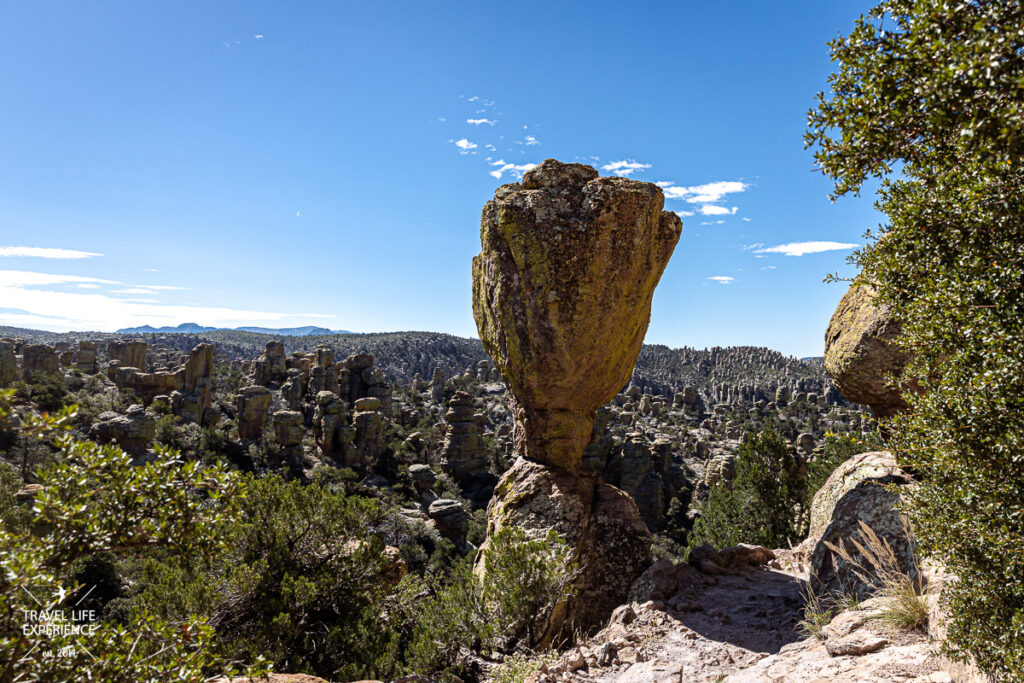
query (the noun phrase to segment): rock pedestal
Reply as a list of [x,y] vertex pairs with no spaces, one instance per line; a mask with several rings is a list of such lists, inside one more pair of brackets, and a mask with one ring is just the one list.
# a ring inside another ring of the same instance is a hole
[[577,596],[548,624],[548,639],[576,628],[586,629],[604,619],[626,596],[629,586],[647,562],[650,537],[634,502],[625,493],[582,471],[583,450],[590,442],[597,409],[615,396],[630,378],[649,320],[653,292],[681,233],[678,215],[663,211],[663,194],[656,185],[620,178],[600,178],[593,167],[548,160],[526,173],[521,183],[502,185],[484,209],[481,221],[482,252],[473,260],[473,308],[482,344],[512,393],[515,451],[522,456],[502,478],[488,508],[489,536],[507,524],[517,524],[538,535],[553,527],[566,537],[582,570],[576,580]]
[[0,388],[5,387],[17,380],[19,376],[19,371],[13,345],[4,341],[0,341]]
[[261,439],[268,419],[273,398],[273,393],[268,388],[261,386],[250,386],[242,389],[235,399],[235,404],[238,421],[239,437],[244,440],[256,440]]
[[283,343],[279,341],[268,341],[265,346],[263,354],[251,363],[251,373],[253,382],[258,385],[267,386],[271,384],[283,382],[287,377],[287,368],[285,351]]
[[75,366],[84,373],[91,374],[96,373],[98,368],[97,361],[97,345],[95,341],[81,340],[75,353],[74,358]]
[[108,343],[107,349],[108,359],[112,361],[117,360],[121,367],[134,367],[144,372],[147,368],[146,363],[146,357],[147,345],[145,341],[141,340],[113,340]]

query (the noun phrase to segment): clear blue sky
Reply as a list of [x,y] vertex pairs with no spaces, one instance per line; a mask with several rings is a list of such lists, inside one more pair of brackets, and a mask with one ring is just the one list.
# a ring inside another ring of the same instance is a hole
[[647,341],[675,346],[761,344],[795,355],[820,355],[826,323],[846,286],[821,283],[833,270],[851,274],[844,258],[880,220],[869,195],[828,202],[829,187],[801,143],[807,111],[831,70],[825,43],[869,6],[860,2],[418,2],[56,2],[25,0],[0,6],[0,323],[51,329],[103,329],[147,323],[287,326],[307,324],[358,331],[433,330],[475,337],[470,300],[470,260],[479,250],[479,213],[497,185],[514,180],[519,167],[551,157],[585,162],[667,187],[666,209],[685,212],[683,236],[657,290]]

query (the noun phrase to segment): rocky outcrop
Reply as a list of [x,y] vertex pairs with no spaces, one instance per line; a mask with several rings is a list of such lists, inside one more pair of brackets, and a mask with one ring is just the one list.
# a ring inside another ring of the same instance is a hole
[[381,412],[381,401],[374,397],[365,397],[355,401],[354,406],[353,425],[355,429],[355,443],[356,447],[354,457],[346,465],[365,468],[374,466],[383,448],[382,438],[383,434],[383,416]]
[[843,547],[860,562],[871,567],[851,542],[852,538],[864,544],[867,540],[860,524],[866,525],[892,548],[902,573],[918,578],[918,568],[915,556],[916,549],[906,519],[897,509],[902,500],[897,488],[913,484],[911,478],[899,468],[890,453],[882,451],[855,455],[837,468],[815,496],[811,508],[809,537],[800,547],[804,553],[810,552],[811,587],[818,596],[855,595],[864,598],[873,592],[874,586],[865,582],[833,548]]
[[280,341],[268,341],[261,356],[252,361],[250,368],[253,383],[262,386],[268,386],[281,383],[287,379],[287,365],[284,344]]
[[346,405],[334,392],[322,391],[316,395],[316,405],[313,415],[313,426],[319,457],[349,466],[354,463],[356,453],[353,444],[357,430],[346,423]]
[[379,409],[385,416],[390,416],[392,411],[391,405],[392,401],[390,386],[383,371],[374,364],[374,357],[368,353],[352,354],[342,362],[338,378],[340,395],[352,406],[361,398],[376,398],[380,403]]
[[77,368],[84,373],[89,374],[93,374],[97,372],[98,368],[98,347],[95,341],[79,340],[77,346],[74,356],[74,363]]
[[46,373],[55,374],[60,372],[60,368],[59,359],[55,350],[52,346],[45,344],[27,344],[22,347],[22,370],[26,373]]
[[14,382],[19,378],[19,370],[13,345],[5,341],[0,341],[0,388],[5,387]]
[[180,373],[162,371],[153,373],[148,373],[140,371],[134,367],[121,367],[119,361],[112,361],[107,370],[108,375],[121,390],[131,390],[144,404],[149,405],[157,395],[169,395],[183,387]]
[[339,391],[339,374],[334,362],[334,351],[326,345],[317,346],[313,362],[310,369],[310,376],[307,389],[307,393],[315,398],[322,391],[327,391],[337,395]]
[[[498,484],[488,510],[488,537],[512,523],[538,534],[552,527],[566,538],[580,566],[575,597],[549,620],[547,639],[576,628],[588,629],[607,616],[625,597],[630,584],[648,562],[650,535],[632,498],[582,468],[583,451],[592,439],[597,408],[611,399],[630,377],[647,327],[654,289],[680,236],[681,224],[677,214],[662,211],[663,195],[656,185],[619,178],[600,178],[592,167],[548,160],[526,173],[521,183],[501,186],[484,209],[481,221],[482,252],[473,260],[473,308],[481,340],[512,394],[515,451],[521,456]],[[486,544],[476,567],[481,570]]]
[[433,372],[431,386],[431,399],[436,403],[440,402],[444,393],[446,378],[444,368],[436,367]]
[[154,417],[146,412],[142,405],[135,404],[129,407],[126,414],[122,415],[112,411],[101,413],[98,417],[98,421],[90,428],[90,438],[99,443],[115,443],[126,452],[133,455],[139,455],[145,452],[156,436],[156,421]]
[[650,536],[633,500],[621,490],[594,477],[575,475],[567,470],[519,458],[499,481],[488,509],[488,538],[511,524],[529,530],[553,529],[566,539],[580,568],[576,585],[577,593],[563,611],[556,613],[549,625],[545,640],[549,641],[574,628],[586,629],[601,622],[626,598],[631,584],[649,563]]
[[889,384],[889,376],[899,378],[910,357],[897,348],[894,342],[900,333],[900,325],[893,320],[891,306],[877,304],[875,289],[869,285],[855,282],[841,300],[829,323],[825,337],[825,369],[844,398],[853,402],[869,405],[877,417],[889,417],[908,408],[898,389]]
[[438,499],[429,504],[427,514],[434,523],[439,533],[450,540],[461,550],[466,546],[466,538],[469,526],[469,517],[462,505],[458,501],[451,499]]
[[214,350],[214,344],[202,343],[193,348],[184,366],[179,372],[181,379],[181,388],[170,395],[175,414],[185,419],[204,426],[215,424],[220,414],[212,409],[212,381]]
[[262,386],[250,386],[242,389],[235,399],[235,406],[238,423],[239,437],[244,440],[257,440],[261,439],[268,420],[273,399],[273,394],[271,390]]
[[629,379],[648,325],[654,289],[682,231],[678,215],[662,211],[663,195],[656,185],[620,178],[600,178],[592,167],[548,160],[525,174],[521,183],[501,186],[484,208],[481,229],[482,252],[473,260],[473,306],[481,341],[514,395],[516,415],[515,450],[528,458],[578,472],[583,448],[589,442],[596,409],[612,398]]
[[469,393],[458,391],[450,398],[445,416],[446,427],[445,438],[441,451],[441,467],[465,486],[478,476],[487,472],[487,457],[480,439],[478,422],[481,417],[476,414],[473,405],[473,398]]
[[142,371],[147,370],[146,359],[147,345],[145,341],[141,340],[111,340],[107,346],[108,361],[117,361],[121,367],[132,367]]

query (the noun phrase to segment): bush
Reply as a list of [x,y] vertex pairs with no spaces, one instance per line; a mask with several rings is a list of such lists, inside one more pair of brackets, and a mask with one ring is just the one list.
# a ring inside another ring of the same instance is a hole
[[892,449],[899,460],[919,475],[922,483],[910,496],[908,509],[923,549],[958,577],[945,591],[949,607],[948,644],[959,658],[975,657],[982,671],[1006,678],[1024,678],[1024,460],[1020,456],[1024,442],[1024,294],[1024,138],[1021,134],[1021,83],[1024,76],[1024,16],[1014,0],[950,3],[935,0],[884,0],[829,46],[839,69],[830,77],[830,92],[811,113],[807,142],[819,146],[815,158],[835,184],[835,195],[858,191],[867,177],[884,177],[877,206],[889,218],[876,239],[854,257],[864,280],[875,286],[902,326],[901,344],[914,358],[901,380],[911,412],[890,422]]
[[721,481],[712,487],[701,508],[701,515],[695,523],[690,538],[690,547],[708,543],[720,549],[743,542],[761,545],[771,548],[784,547],[801,536],[800,511],[805,501],[806,485],[802,479],[798,463],[789,452],[787,442],[773,430],[755,434],[747,434],[737,453],[735,464],[736,474],[731,482]]
[[460,657],[460,650],[493,656],[511,652],[518,647],[535,648],[543,635],[543,628],[554,609],[571,595],[570,583],[575,573],[568,544],[552,530],[545,539],[531,540],[519,527],[506,527],[491,537],[483,559],[483,572],[475,574],[468,559],[460,563],[450,584],[435,588],[435,594],[422,608],[410,648],[408,661],[415,671],[456,674],[464,665]]
[[27,419],[24,428],[29,439],[56,439],[64,462],[40,474],[43,489],[36,495],[34,534],[11,523],[7,514],[0,532],[0,661],[6,662],[2,680],[77,680],[86,671],[96,680],[119,682],[196,681],[213,672],[230,671],[217,656],[212,641],[212,628],[202,620],[191,619],[169,622],[141,612],[126,625],[86,619],[77,623],[88,628],[79,633],[57,630],[45,635],[23,634],[22,627],[38,623],[25,613],[42,612],[72,619],[68,612],[89,594],[71,571],[77,567],[87,576],[88,562],[109,553],[128,555],[162,548],[174,553],[205,553],[220,541],[216,530],[230,512],[236,481],[224,469],[202,469],[175,459],[174,453],[161,449],[155,462],[133,468],[130,457],[118,448],[77,441],[59,433],[69,427],[74,417],[73,409],[65,409],[58,416]]

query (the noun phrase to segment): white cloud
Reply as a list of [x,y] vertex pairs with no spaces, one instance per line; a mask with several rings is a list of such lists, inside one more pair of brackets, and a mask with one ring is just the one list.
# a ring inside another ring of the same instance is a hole
[[262,34],[256,34],[252,37],[257,40],[262,40],[264,37],[264,35]]
[[759,249],[763,247],[763,243],[755,243],[751,244],[742,246],[742,250],[747,251],[754,249]]
[[729,284],[735,281],[735,278],[728,276],[712,276],[707,278],[708,280],[716,282],[722,284]]
[[704,226],[724,224],[725,220],[718,220],[714,221],[703,221],[699,224],[703,226]]
[[57,291],[40,287],[71,284],[121,284],[116,282],[97,278],[21,271],[0,271],[0,301],[17,309],[0,311],[0,324],[35,327],[45,329],[111,331],[120,327],[150,324],[154,326],[177,325],[184,321],[194,320],[203,324],[220,327],[234,327],[249,324],[273,323],[276,327],[306,324],[310,318],[333,317],[312,314],[241,310],[214,306],[192,305],[163,305],[146,298],[132,299],[113,297],[101,292],[87,291]]
[[528,146],[536,145],[540,144],[538,140],[534,136],[528,135],[524,139],[524,144]]
[[857,244],[836,242],[832,241],[807,241],[803,242],[796,242],[779,245],[771,247],[758,249],[756,253],[765,254],[773,253],[784,254],[790,256],[802,256],[802,255],[832,251],[853,249],[858,246]]
[[666,197],[674,199],[682,199],[690,203],[711,204],[718,202],[726,195],[745,191],[750,185],[737,181],[718,181],[701,185],[683,187],[667,181],[661,181],[656,184],[662,187]]
[[466,120],[467,124],[478,126],[484,124],[486,124],[490,126],[494,126],[498,121],[485,118],[480,118],[476,119],[470,118]]
[[748,217],[742,217],[740,221],[749,222],[752,220]]
[[777,266],[771,265],[763,267],[762,266],[761,270],[773,270],[777,269]]
[[103,254],[76,250],[57,248],[25,247],[23,246],[0,246],[0,257],[24,257],[54,259],[81,259],[104,255]]
[[487,173],[496,179],[501,179],[505,173],[509,173],[513,175],[517,178],[521,178],[523,173],[535,167],[537,164],[530,163],[518,165],[505,162],[502,158],[499,160],[491,163],[492,166],[498,166],[499,168]]
[[87,289],[98,289],[102,287],[97,284],[91,283],[80,283],[76,284],[76,288]]
[[465,138],[463,138],[452,142],[460,149],[460,154],[466,154],[470,152],[470,150],[476,149],[478,146],[477,144],[472,142]]
[[709,204],[701,206],[699,210],[702,215],[732,215],[736,213],[737,207],[728,208]]
[[695,215],[694,212],[688,211],[675,211],[676,214],[682,218],[683,217],[687,217]]
[[601,167],[602,170],[611,172],[615,175],[621,177],[626,177],[639,170],[650,168],[651,164],[645,164],[629,160],[621,160],[608,163]]

